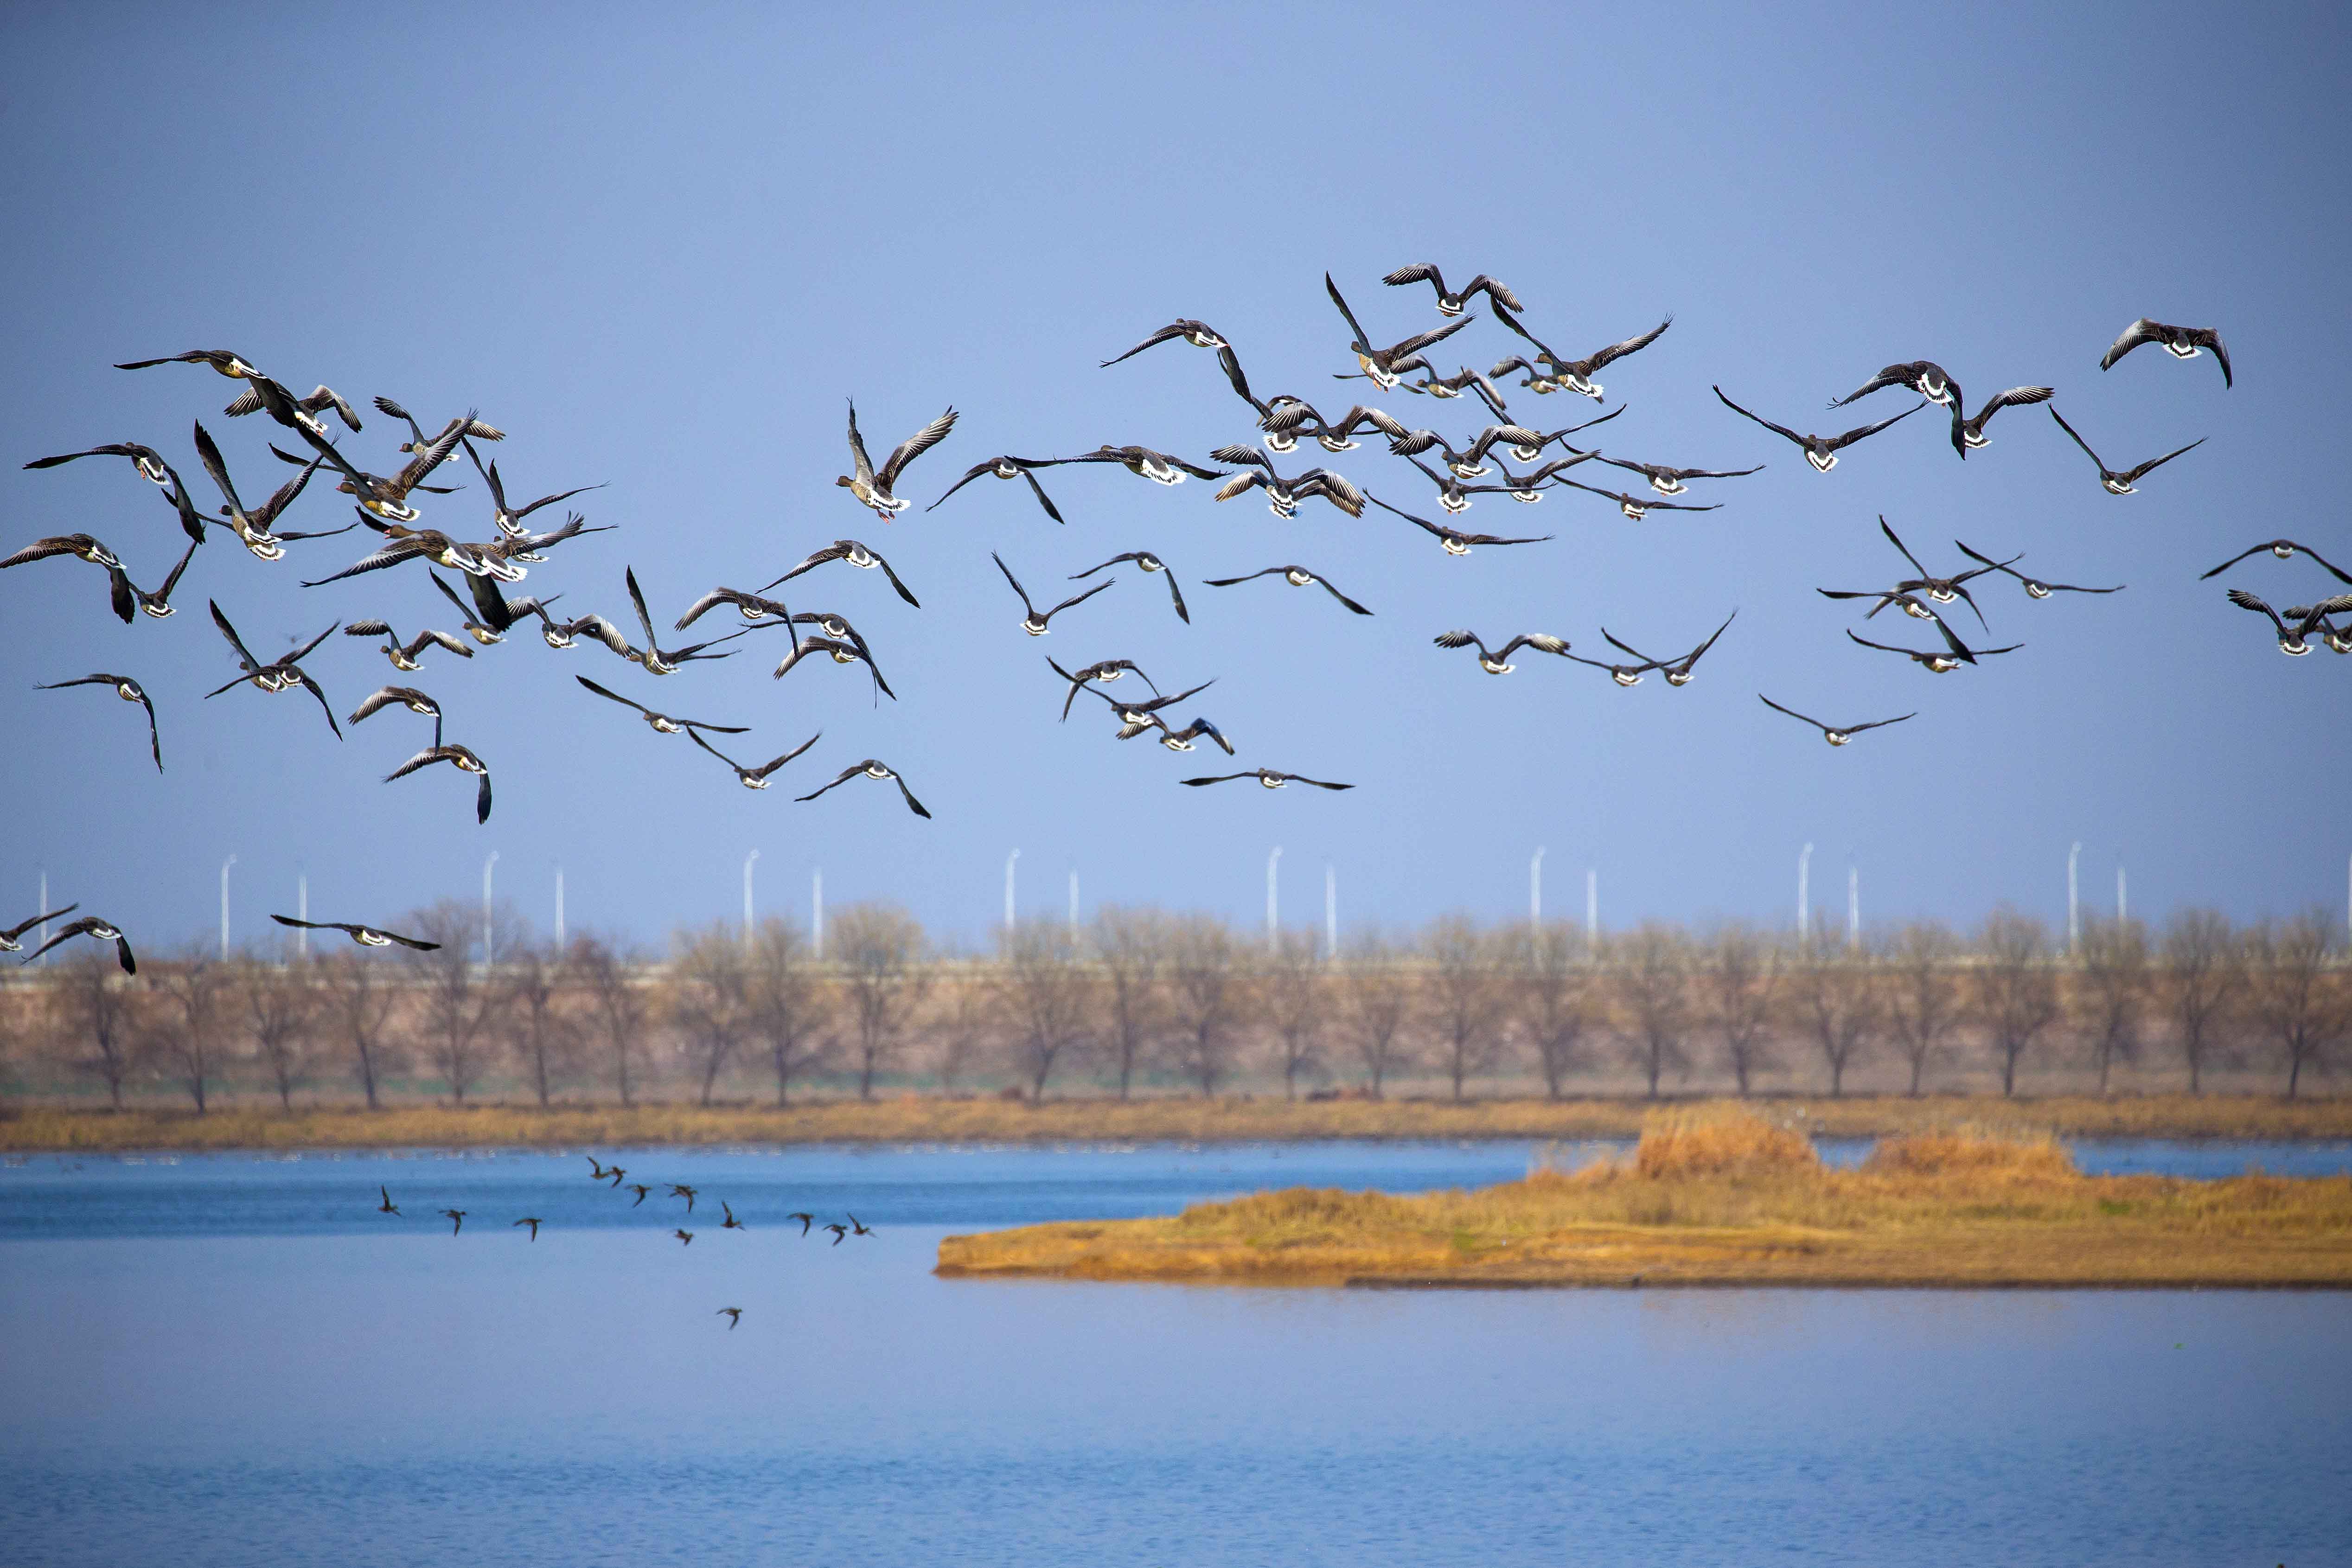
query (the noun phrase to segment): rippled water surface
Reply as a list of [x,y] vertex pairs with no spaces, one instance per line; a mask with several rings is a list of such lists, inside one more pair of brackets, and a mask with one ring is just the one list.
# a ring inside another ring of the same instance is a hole
[[[26,1161],[0,1170],[0,1562],[35,1563],[2352,1563],[2352,1297],[2304,1293],[1596,1291],[1429,1294],[940,1281],[928,1273],[942,1234],[1025,1220],[1168,1212],[1199,1197],[1288,1184],[1410,1188],[1477,1184],[1524,1172],[1527,1145],[1321,1145],[1185,1150],[622,1152],[650,1199],[591,1184],[584,1159],[545,1154]],[[2343,1171],[2346,1145],[2083,1145],[2088,1169]],[[784,1215],[860,1217],[878,1233],[837,1247]],[[700,1189],[693,1216],[662,1189],[674,1180]],[[529,1213],[547,1222],[536,1244],[509,1222]],[[720,1198],[751,1228],[721,1230]],[[375,1213],[380,1183],[405,1212]],[[468,1211],[454,1237],[438,1207]]]

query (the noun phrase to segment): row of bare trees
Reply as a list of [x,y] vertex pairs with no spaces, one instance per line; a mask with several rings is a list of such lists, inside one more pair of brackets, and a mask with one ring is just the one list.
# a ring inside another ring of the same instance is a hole
[[593,936],[558,948],[506,932],[494,966],[476,961],[477,912],[450,902],[413,913],[403,926],[443,945],[393,956],[347,947],[294,963],[187,949],[123,978],[96,952],[0,989],[0,1067],[19,1092],[99,1089],[111,1104],[160,1085],[205,1111],[224,1086],[269,1092],[287,1109],[306,1090],[381,1103],[394,1092],[466,1103],[489,1089],[538,1101],[685,1092],[704,1104],[763,1081],[779,1105],[819,1086],[871,1099],[886,1084],[964,1092],[991,1081],[1036,1101],[1060,1085],[1117,1094],[1179,1089],[1208,1098],[1251,1081],[1301,1092],[1383,1094],[1400,1078],[1438,1081],[1454,1099],[1532,1077],[1549,1096],[1637,1084],[1651,1097],[1699,1080],[1748,1093],[1765,1079],[1841,1093],[1866,1063],[1917,1095],[1937,1079],[1987,1074],[2013,1094],[2023,1070],[2072,1072],[2105,1093],[2119,1066],[2171,1068],[2198,1093],[2217,1068],[2271,1072],[2292,1097],[2352,1039],[2352,973],[2319,913],[2240,929],[2212,911],[2184,911],[2155,932],[2134,921],[2094,921],[2072,952],[2037,919],[2004,909],[1965,937],[1937,922],[1910,923],[1858,946],[1808,946],[1736,922],[1700,934],[1651,923],[1594,943],[1565,924],[1487,926],[1454,915],[1404,937],[1366,931],[1331,954],[1301,931],[1254,941],[1213,917],[1108,908],[1083,930],[1044,921],[1010,928],[984,959],[939,951],[903,909],[861,904],[836,915],[822,958],[790,920],[680,931],[658,963]]

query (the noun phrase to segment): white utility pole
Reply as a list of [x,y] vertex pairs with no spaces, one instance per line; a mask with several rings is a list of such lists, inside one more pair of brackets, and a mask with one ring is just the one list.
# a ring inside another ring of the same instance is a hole
[[565,947],[565,918],[564,880],[562,869],[558,866],[555,874],[555,914],[554,928],[556,943],[559,949]]
[[1073,868],[1068,875],[1068,931],[1073,941],[1078,936],[1080,899],[1078,873]]
[[812,891],[812,908],[813,957],[821,962],[824,956],[824,889],[822,868],[818,868],[813,870]]
[[756,847],[750,851],[743,864],[742,874],[742,921],[743,941],[747,950],[751,946],[754,922],[753,867],[761,856],[761,850]]
[[2071,955],[2079,952],[2080,935],[2077,871],[2077,864],[2082,846],[2078,840],[2071,846],[2067,865],[2067,891],[2069,951]]
[[1586,880],[1586,924],[1589,950],[1598,946],[1598,931],[1597,869],[1589,868]]
[[220,950],[222,961],[226,963],[229,956],[230,931],[229,870],[237,861],[237,857],[232,853],[223,863],[220,875]]
[[1016,863],[1022,852],[1017,847],[1010,852],[1005,862],[1003,927],[1009,932],[1014,927],[1016,916],[1015,910]]
[[1809,861],[1814,847],[1812,843],[1807,842],[1801,852],[1797,878],[1797,933],[1800,949],[1809,946],[1810,930],[1809,889]]
[[486,971],[494,963],[494,942],[492,924],[492,868],[499,857],[499,851],[493,850],[487,856],[483,871],[483,890],[482,894],[484,963]]
[[[48,895],[48,885],[45,868],[40,873],[37,910],[46,915],[47,911]],[[39,928],[40,946],[46,948],[48,936],[48,921],[44,918]],[[45,952],[40,961],[46,965],[48,961]]]
[[1548,848],[1539,846],[1531,859],[1529,873],[1529,920],[1531,927],[1539,927],[1541,920],[1541,864]]
[[1325,957],[1327,962],[1336,959],[1338,942],[1337,901],[1336,888],[1336,868],[1327,863],[1325,922],[1326,926]]
[[[307,895],[307,872],[298,870],[298,919],[308,921]],[[307,961],[307,929],[298,928],[295,933],[298,949],[298,957]]]
[[1860,941],[1860,927],[1858,885],[1858,868],[1849,867],[1847,945],[1851,948],[1858,947]]
[[1266,883],[1266,928],[1269,949],[1276,943],[1278,930],[1278,861],[1284,850],[1278,846],[1272,850],[1267,862]]
[[2125,868],[2119,865],[2116,869],[2116,885],[2117,923],[2120,928],[2127,920],[2127,904],[2126,876]]

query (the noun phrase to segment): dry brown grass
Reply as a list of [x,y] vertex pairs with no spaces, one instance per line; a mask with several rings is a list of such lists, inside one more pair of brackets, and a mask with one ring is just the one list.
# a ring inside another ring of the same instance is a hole
[[2282,1286],[2352,1288],[2352,1179],[2084,1177],[2050,1140],[1951,1131],[1893,1139],[1860,1171],[1823,1169],[1799,1137],[1762,1119],[1717,1110],[1706,1117],[1662,1117],[1633,1156],[1488,1188],[1405,1196],[1299,1189],[1191,1207],[1174,1218],[1040,1226],[943,1241],[938,1271],[953,1277],[1029,1276],[1283,1285],[1468,1285]]
[[[229,1108],[199,1118],[189,1111],[26,1109],[0,1115],[0,1152],[410,1147],[771,1144],[850,1142],[1250,1142],[1329,1139],[1504,1139],[1534,1141],[1635,1137],[1658,1110],[1633,1100],[1347,1100],[1316,1102],[1234,1099],[1066,1100],[1034,1106],[1003,1100],[908,1096],[873,1102],[815,1102],[786,1108],[589,1105],[541,1109],[509,1105],[305,1109]],[[2189,1137],[2286,1140],[2352,1137],[2352,1099],[2290,1100],[2248,1097],[2153,1096],[2118,1099],[1869,1098],[1766,1100],[1761,1109],[1789,1131],[1838,1137],[1934,1133],[1966,1128],[2030,1135]],[[1675,1112],[1703,1116],[1716,1101],[1675,1106]]]

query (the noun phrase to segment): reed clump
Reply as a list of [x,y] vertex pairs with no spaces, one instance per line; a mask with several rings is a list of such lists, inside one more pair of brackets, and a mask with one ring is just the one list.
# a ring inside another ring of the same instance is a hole
[[942,1242],[940,1274],[1279,1284],[1985,1286],[2283,1286],[2352,1289],[2352,1178],[2290,1179],[2259,1174],[2212,1183],[2155,1176],[2084,1177],[2054,1140],[2010,1131],[1952,1127],[1888,1139],[1858,1171],[1826,1169],[1795,1131],[1737,1109],[1654,1115],[1633,1154],[1482,1189],[1406,1195],[1298,1189],[1192,1206],[1174,1218],[1034,1226]]

